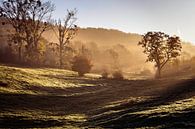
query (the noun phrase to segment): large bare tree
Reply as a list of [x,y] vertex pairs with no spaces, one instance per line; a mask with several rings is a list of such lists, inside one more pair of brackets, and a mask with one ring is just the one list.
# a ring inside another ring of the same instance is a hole
[[76,26],[76,22],[77,18],[75,16],[77,12],[76,8],[75,10],[67,10],[67,14],[64,20],[59,19],[56,23],[57,30],[56,32],[56,28],[53,29],[58,39],[59,43],[58,42],[59,48],[59,64],[62,69],[63,66],[63,58],[64,50],[65,52],[68,47],[69,42],[70,44],[70,40],[72,40],[75,36],[78,29],[77,24]]
[[162,68],[166,65],[167,62],[174,58],[175,58],[180,55],[180,54],[182,47],[181,42],[179,37],[175,36],[170,37],[170,36],[162,32],[149,32],[143,36],[142,41],[141,41],[137,44],[140,45],[144,48],[144,53],[147,54],[147,61],[151,62],[155,62],[155,67],[157,67],[157,77],[161,78],[161,72]]

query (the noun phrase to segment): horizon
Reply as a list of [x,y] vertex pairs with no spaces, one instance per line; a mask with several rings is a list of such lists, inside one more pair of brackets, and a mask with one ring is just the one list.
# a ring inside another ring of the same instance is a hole
[[[101,29],[111,31],[118,31],[122,33],[128,34],[132,34],[135,35],[133,34],[138,35],[143,35],[147,33],[147,32],[142,34],[133,32],[125,32],[125,31],[114,28],[110,28],[100,27],[89,27],[91,26],[87,27],[81,27],[79,26],[80,29]],[[189,43],[193,45],[194,47],[195,43],[195,42],[188,41],[183,39],[180,37],[183,43]],[[161,32],[163,32],[162,30]],[[176,36],[178,36],[177,34]]]
[[195,12],[195,7],[194,9],[195,1],[191,0],[185,2],[182,0],[174,0],[170,1],[166,0],[161,1],[159,0],[151,0],[147,1],[143,0],[124,0],[123,2],[116,0],[109,0],[105,1],[101,0],[97,1],[85,0],[80,1],[78,0],[68,0],[62,1],[56,0],[51,2],[55,4],[56,8],[53,14],[55,19],[64,18],[66,13],[66,9],[72,9],[76,8],[78,10],[77,15],[78,20],[77,21],[78,26],[82,28],[101,28],[118,30],[127,33],[144,34],[150,31],[161,31],[171,35],[176,35],[178,36],[183,40],[181,41],[190,42],[195,45],[195,37],[194,39],[195,31],[195,26],[193,26],[195,22],[195,18],[193,15]]

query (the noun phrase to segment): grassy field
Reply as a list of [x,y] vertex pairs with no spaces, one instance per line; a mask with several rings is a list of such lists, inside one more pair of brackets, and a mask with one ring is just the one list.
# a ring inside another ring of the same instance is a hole
[[113,128],[117,129],[124,128],[195,128],[195,79],[178,79],[178,78],[155,80],[150,79],[144,80],[125,80],[101,79],[99,75],[92,74],[88,74],[84,77],[78,77],[76,73],[71,71],[46,68],[22,68],[0,65],[0,128],[65,128],[70,129],[79,128]]

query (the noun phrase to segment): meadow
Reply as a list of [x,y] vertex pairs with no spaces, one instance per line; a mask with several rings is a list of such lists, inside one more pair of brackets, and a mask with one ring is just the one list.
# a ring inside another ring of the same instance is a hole
[[178,77],[157,79],[127,79],[123,80],[109,79],[102,79],[100,75],[94,74],[87,74],[83,77],[78,77],[76,72],[61,69],[43,68],[29,68],[12,66],[0,65],[0,128],[80,128],[113,128],[117,129],[124,128],[195,128],[195,86],[194,88],[195,81],[192,76],[185,78]]

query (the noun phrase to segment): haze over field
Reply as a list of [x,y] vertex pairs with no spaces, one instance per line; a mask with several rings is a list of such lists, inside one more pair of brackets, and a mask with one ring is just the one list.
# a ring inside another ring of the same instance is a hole
[[[144,70],[149,70],[153,73],[155,73],[155,69],[152,63],[146,62],[145,63],[146,58],[146,54],[142,53],[143,49],[142,48],[138,46],[138,43],[141,39],[141,35],[139,34],[132,33],[128,33],[113,29],[97,28],[79,28],[78,32],[76,36],[71,42],[71,44],[74,44],[79,46],[79,44],[83,44],[87,46],[90,50],[97,49],[93,47],[97,47],[100,51],[104,52],[110,48],[114,49],[118,52],[120,53],[120,59],[119,64],[123,64],[121,67],[123,71],[134,73],[138,73]],[[102,55],[96,52],[93,56],[94,60],[92,60],[93,64],[93,71],[97,72],[97,71],[101,72],[105,67],[110,67],[110,65],[106,66],[105,64],[108,63],[108,64],[112,62],[112,59],[108,59],[111,57],[105,57],[107,56],[102,57]],[[182,50],[182,54],[180,58],[187,59],[189,59],[195,56],[195,46],[188,42],[183,42],[182,45],[183,49]],[[47,43],[51,42],[56,43],[58,43],[58,38],[52,29],[43,34],[43,36],[47,41]],[[0,29],[3,33],[1,34],[5,35],[7,34],[5,26],[0,25],[3,29]],[[121,49],[117,46],[120,45],[124,46],[126,50],[127,49],[128,53],[123,53],[126,51],[123,49],[119,50]],[[4,36],[0,37],[1,41],[3,41],[7,42],[6,38]],[[2,44],[1,47],[3,46]]]
[[[103,51],[105,49],[103,48],[115,47],[120,44],[120,45],[124,45],[130,53],[131,54],[127,55],[127,59],[125,58],[123,53],[121,57],[120,57],[123,61],[123,59],[129,63],[126,64],[128,64],[123,70],[125,71],[134,72],[142,70],[148,69],[154,72],[155,68],[154,70],[153,64],[147,63],[145,62],[146,58],[146,55],[142,53],[143,49],[138,46],[138,42],[142,39],[140,34],[130,33],[123,32],[118,30],[101,28],[80,28],[77,35],[72,41],[72,43],[76,42],[74,43],[80,42],[86,44],[84,45],[89,45],[92,43],[94,43],[101,48],[101,46]],[[195,47],[192,43],[188,42],[183,42],[182,45],[183,48],[181,58],[189,59],[195,56]],[[58,42],[56,37],[52,30],[51,32],[46,32],[44,35],[46,39],[47,39],[51,42]],[[96,65],[95,64],[94,69],[96,69]],[[106,57],[100,57],[104,59]],[[101,65],[101,62],[97,62],[100,63]]]
[[[141,39],[141,35],[147,33],[147,31],[162,31],[168,34],[173,35],[178,35],[184,43],[182,51],[185,53],[184,57],[190,58],[194,56],[195,54],[193,43],[194,41],[195,29],[193,25],[195,19],[193,15],[195,12],[194,6],[195,2],[192,0],[185,2],[181,0],[174,0],[170,1],[166,0],[162,1],[158,0],[151,0],[147,1],[139,0],[126,0],[122,1],[114,0],[108,0],[106,1],[100,0],[96,2],[89,0],[85,0],[81,1],[77,0],[68,0],[64,1],[56,0],[51,2],[55,3],[55,10],[53,13],[53,19],[64,18],[66,13],[67,9],[77,9],[77,15],[76,13],[77,20],[76,22],[80,28],[77,35],[71,42],[80,42],[85,44],[94,43],[101,47],[109,46],[112,47],[118,44],[124,45],[128,49],[130,54],[128,57],[131,58],[125,67],[129,66],[128,68],[124,68],[125,72],[127,70],[133,72],[145,69],[149,69],[154,72],[154,67],[150,63],[145,63],[146,55],[142,54],[143,49],[136,45]],[[52,30],[51,30],[44,33],[44,38],[51,42],[59,43],[57,37]],[[95,61],[93,69],[103,69]],[[139,65],[134,65],[136,61]]]

